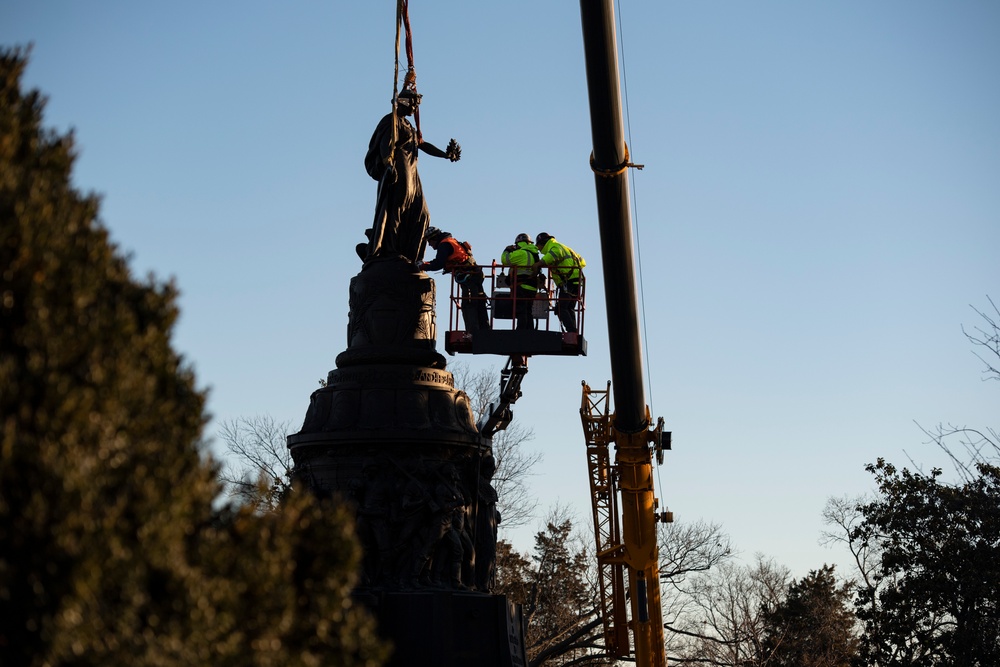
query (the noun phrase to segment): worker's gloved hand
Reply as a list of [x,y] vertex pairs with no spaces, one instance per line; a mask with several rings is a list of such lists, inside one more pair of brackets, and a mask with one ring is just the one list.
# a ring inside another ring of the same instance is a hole
[[450,161],[455,162],[459,161],[461,157],[461,146],[452,138],[446,148],[446,156]]

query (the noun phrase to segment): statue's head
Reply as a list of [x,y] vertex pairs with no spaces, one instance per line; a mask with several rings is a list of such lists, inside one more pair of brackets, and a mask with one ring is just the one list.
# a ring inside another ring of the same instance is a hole
[[409,89],[405,89],[397,95],[397,110],[404,115],[408,115],[412,114],[420,103],[422,95],[418,94],[415,90]]

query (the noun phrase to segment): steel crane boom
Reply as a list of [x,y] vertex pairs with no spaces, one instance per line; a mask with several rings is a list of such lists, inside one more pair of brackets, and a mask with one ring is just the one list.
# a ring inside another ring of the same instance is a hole
[[[659,591],[656,520],[668,514],[658,515],[652,475],[653,450],[662,451],[669,438],[662,433],[662,421],[653,429],[645,399],[628,183],[629,159],[622,122],[613,0],[580,0],[593,142],[591,165],[594,170],[605,289],[612,378],[615,389],[614,414],[609,414],[610,384],[602,399],[592,400],[595,393],[585,384],[581,415],[588,441],[588,460],[590,471],[608,653],[620,656],[630,652],[622,626],[626,593],[631,607],[630,627],[637,667],[665,667],[666,663]],[[612,465],[608,448],[610,442],[616,445],[615,459]],[[627,576],[627,591],[622,591],[622,569]]]

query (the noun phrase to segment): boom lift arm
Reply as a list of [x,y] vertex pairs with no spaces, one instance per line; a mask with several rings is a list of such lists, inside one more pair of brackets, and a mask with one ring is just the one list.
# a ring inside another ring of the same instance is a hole
[[489,412],[483,416],[477,426],[481,435],[486,438],[491,438],[498,432],[507,428],[513,417],[511,406],[520,398],[521,394],[520,388],[523,378],[527,373],[527,357],[520,355],[511,355],[506,363],[501,375],[498,402],[489,404]]

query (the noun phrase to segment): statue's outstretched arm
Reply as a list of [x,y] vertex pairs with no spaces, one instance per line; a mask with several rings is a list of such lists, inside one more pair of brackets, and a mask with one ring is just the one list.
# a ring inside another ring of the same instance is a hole
[[461,146],[453,139],[451,139],[446,150],[443,151],[427,141],[422,141],[419,145],[420,150],[434,157],[446,158],[453,162],[459,161],[461,157]]

